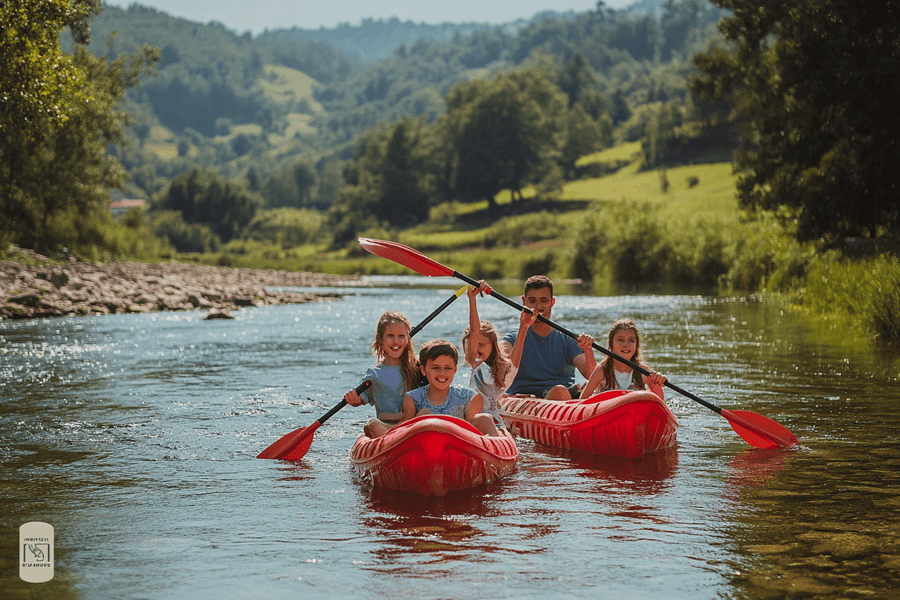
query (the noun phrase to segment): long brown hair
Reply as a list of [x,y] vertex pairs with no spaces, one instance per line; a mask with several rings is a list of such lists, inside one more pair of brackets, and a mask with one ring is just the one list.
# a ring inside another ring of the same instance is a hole
[[[496,386],[502,389],[505,378],[511,366],[509,359],[499,351],[499,340],[497,332],[492,323],[488,321],[482,320],[479,327],[480,334],[490,341],[491,347],[491,353],[484,361],[490,366],[492,377]],[[467,350],[470,334],[470,329],[467,325],[462,337],[462,345],[465,352]]]
[[[631,319],[623,318],[614,322],[610,328],[607,341],[607,348],[611,348],[616,333],[622,330],[628,330],[634,332],[636,339],[635,353],[631,361],[640,365],[642,364],[641,349],[641,335],[635,323]],[[616,381],[614,371],[614,363],[616,359],[606,356],[601,362],[604,375],[604,380],[601,391],[606,391],[612,389],[616,385]],[[644,389],[644,384],[643,379],[640,373],[636,370],[632,370],[632,381],[638,389]]]
[[[387,326],[395,323],[405,325],[408,335],[411,329],[409,321],[402,313],[395,311],[386,311],[379,319],[376,328],[375,340],[371,346],[380,363],[384,358],[384,353],[382,340]],[[400,366],[407,392],[420,386],[420,372],[413,348],[412,340],[410,339],[400,358]]]

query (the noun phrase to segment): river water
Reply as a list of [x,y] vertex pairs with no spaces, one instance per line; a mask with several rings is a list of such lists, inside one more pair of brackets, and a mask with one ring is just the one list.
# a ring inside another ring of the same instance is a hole
[[[458,281],[401,278],[341,289],[343,301],[241,309],[233,321],[205,321],[202,311],[1,322],[0,327],[0,500],[0,592],[4,598],[102,599],[309,598],[611,598],[624,599],[891,598],[900,587],[900,355],[868,342],[844,344],[845,327],[752,302],[683,295],[559,296],[552,318],[573,331],[592,333],[600,342],[613,319],[630,315],[644,332],[646,361],[681,387],[722,407],[760,412],[790,429],[805,447],[795,452],[751,449],[716,413],[667,389],[667,401],[679,419],[678,447],[633,461],[568,453],[519,439],[520,463],[512,477],[480,489],[433,499],[368,490],[351,475],[347,453],[372,409],[346,407],[318,430],[308,454],[298,464],[254,458],[265,446],[327,412],[373,361],[369,350],[377,317],[386,309],[401,310],[416,324],[459,287]],[[33,520],[55,527],[55,578],[33,585],[18,579],[18,529]],[[468,320],[465,296],[421,331],[416,343],[440,336],[457,342]],[[517,324],[510,307],[484,298],[480,313],[504,331]],[[467,366],[457,376],[467,382]]]

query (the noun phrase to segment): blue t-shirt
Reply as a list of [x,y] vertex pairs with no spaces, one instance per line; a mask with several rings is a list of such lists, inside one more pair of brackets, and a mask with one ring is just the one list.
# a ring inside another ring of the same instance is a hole
[[403,398],[407,392],[401,367],[378,364],[368,368],[360,383],[368,379],[373,380],[374,386],[364,391],[360,396],[369,404],[374,404],[377,414],[384,412],[391,413],[401,413]]
[[427,395],[430,385],[427,385],[408,392],[408,394],[414,401],[416,413],[424,408],[429,408],[433,414],[450,415],[465,420],[467,406],[477,393],[475,390],[464,386],[455,385],[451,385],[447,398],[444,403],[438,406],[432,405],[428,400]]
[[[572,386],[575,382],[575,374],[574,359],[584,353],[575,340],[554,329],[548,336],[539,336],[530,327],[527,331],[518,372],[514,380],[507,390],[507,394],[532,394],[540,397],[551,388],[557,385]],[[502,337],[504,341],[514,346],[517,336],[517,331],[513,331]]]

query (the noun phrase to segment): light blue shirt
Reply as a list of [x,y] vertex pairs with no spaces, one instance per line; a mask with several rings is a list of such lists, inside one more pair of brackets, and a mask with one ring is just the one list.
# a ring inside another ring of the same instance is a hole
[[402,404],[406,389],[403,374],[400,366],[392,366],[379,364],[368,368],[360,383],[368,379],[373,380],[374,386],[366,390],[360,395],[366,403],[375,405],[376,414],[384,412],[391,413],[402,413]]
[[438,406],[432,405],[428,400],[427,393],[431,385],[427,385],[408,392],[408,394],[414,402],[416,413],[425,408],[430,409],[433,414],[450,415],[465,420],[468,404],[477,393],[475,390],[464,386],[455,385],[451,385],[447,398],[444,403]]

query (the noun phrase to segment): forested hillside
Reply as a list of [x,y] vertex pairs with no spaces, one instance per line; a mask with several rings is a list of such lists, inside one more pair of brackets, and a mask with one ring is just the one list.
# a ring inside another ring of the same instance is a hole
[[[583,14],[547,15],[528,22],[493,28],[471,24],[416,25],[394,21],[369,21],[322,31],[271,31],[257,37],[226,30],[222,25],[192,23],[136,4],[125,10],[107,6],[91,23],[93,52],[100,55],[111,38],[112,54],[130,53],[147,43],[162,50],[156,74],[128,92],[132,143],[117,155],[131,175],[124,195],[149,199],[163,191],[175,175],[197,168],[213,170],[225,178],[245,180],[252,191],[261,193],[267,206],[302,205],[326,208],[335,202],[335,182],[319,183],[340,174],[333,160],[348,160],[356,137],[382,123],[417,116],[432,122],[447,111],[445,96],[460,82],[489,79],[496,74],[540,61],[552,80],[578,54],[584,78],[570,94],[593,94],[588,111],[596,118],[607,112],[621,139],[639,139],[661,103],[689,104],[686,78],[694,70],[689,56],[707,47],[721,12],[702,0],[658,1],[660,19],[649,16],[647,0],[640,12],[602,9]],[[347,45],[340,51],[339,38],[375,48],[375,55],[397,47],[381,60],[366,62]],[[303,178],[298,172],[315,174],[314,193],[305,193]]]
[[[334,28],[322,28],[315,30],[296,28],[285,30],[266,31],[258,38],[265,43],[281,43],[286,42],[298,44],[324,43],[364,63],[371,63],[390,57],[401,47],[409,47],[420,41],[448,42],[457,36],[468,36],[476,32],[487,31],[496,27],[485,23],[449,23],[435,24],[404,22],[395,17],[387,20],[363,19],[361,23],[354,25],[345,22]],[[526,23],[520,22],[505,25],[501,29],[513,32]]]
[[[28,137],[41,151],[10,141],[0,149],[14,219],[2,235],[49,250],[73,245],[92,253],[148,237],[118,232],[105,214],[105,196],[147,199],[150,210],[131,225],[151,230],[180,252],[216,251],[224,244],[252,237],[280,245],[314,239],[338,247],[368,228],[413,226],[429,219],[439,206],[486,201],[493,211],[496,193],[506,189],[518,201],[527,188],[542,199],[558,196],[565,181],[585,175],[599,165],[578,165],[579,158],[623,141],[641,141],[646,169],[673,161],[701,120],[712,126],[721,103],[713,98],[695,106],[687,82],[697,71],[690,57],[722,38],[715,26],[721,12],[704,0],[644,0],[639,8],[617,12],[598,2],[596,10],[580,14],[544,14],[531,21],[490,28],[369,21],[337,29],[380,51],[394,48],[386,58],[369,63],[325,43],[333,32],[319,31],[317,40],[297,41],[291,32],[269,32],[257,37],[230,31],[218,23],[198,24],[133,3],[128,9],[101,6],[100,0],[24,0],[14,26],[25,35],[36,29],[51,43],[58,38],[72,83],[84,80],[102,104],[73,88],[77,120],[48,122],[37,138],[27,127],[10,120],[11,131]],[[88,186],[64,186],[80,192],[57,192],[55,180],[38,175],[49,168],[61,182],[96,173]],[[74,152],[66,137],[82,130],[90,134],[91,154]],[[728,127],[717,160],[730,159]],[[401,28],[408,45],[383,33]],[[15,45],[9,45],[10,60],[19,60]],[[48,14],[57,20],[31,19]]]

